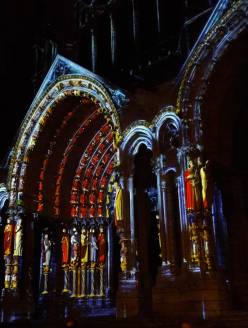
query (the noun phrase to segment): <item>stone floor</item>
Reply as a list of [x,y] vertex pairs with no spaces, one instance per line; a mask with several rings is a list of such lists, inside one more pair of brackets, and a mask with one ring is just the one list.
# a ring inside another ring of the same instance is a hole
[[[170,319],[154,317],[152,318],[137,317],[129,319],[116,319],[116,311],[115,304],[110,300],[94,298],[89,300],[62,299],[42,299],[37,306],[31,303],[28,308],[24,308],[25,300],[17,300],[6,308],[0,305],[0,327],[25,327],[50,328],[69,327],[74,328],[78,327],[87,328],[134,328],[138,327],[143,328],[181,328],[185,318],[176,318]],[[188,328],[240,328],[248,328],[248,312],[240,311],[231,311],[223,314],[220,318],[213,320],[193,320]]]

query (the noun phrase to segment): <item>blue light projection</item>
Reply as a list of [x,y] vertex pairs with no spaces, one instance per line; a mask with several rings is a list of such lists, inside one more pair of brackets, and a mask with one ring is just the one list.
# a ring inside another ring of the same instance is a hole
[[141,144],[143,144],[150,150],[152,150],[153,146],[154,138],[151,131],[150,130],[146,125],[147,122],[143,121],[138,121],[137,124],[128,131],[126,133],[124,132],[125,137],[121,145],[121,149],[125,152],[126,148],[128,148],[128,153],[131,155],[135,155],[138,151],[139,148]]

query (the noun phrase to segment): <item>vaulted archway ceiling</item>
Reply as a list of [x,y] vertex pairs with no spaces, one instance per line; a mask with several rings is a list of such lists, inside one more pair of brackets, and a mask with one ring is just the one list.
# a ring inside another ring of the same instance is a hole
[[86,96],[80,97],[68,96],[56,104],[53,113],[45,123],[30,157],[28,162],[23,189],[23,200],[26,210],[48,216],[70,218],[78,217],[83,218],[108,216],[108,209],[105,202],[109,203],[108,186],[113,173],[115,156],[115,150],[113,146],[113,126],[107,120],[99,103],[91,98]]

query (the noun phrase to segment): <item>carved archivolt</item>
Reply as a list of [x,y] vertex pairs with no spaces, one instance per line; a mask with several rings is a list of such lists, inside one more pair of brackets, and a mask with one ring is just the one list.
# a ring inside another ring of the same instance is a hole
[[106,118],[112,125],[116,133],[120,134],[120,124],[116,108],[106,88],[98,81],[92,77],[80,75],[63,75],[58,78],[44,91],[37,95],[22,124],[13,152],[8,173],[8,189],[10,192],[10,206],[13,206],[18,198],[18,193],[21,193],[23,188],[23,180],[29,160],[30,154],[34,148],[41,132],[43,128],[46,124],[49,118],[62,100],[68,96],[72,96],[89,99],[98,106]]

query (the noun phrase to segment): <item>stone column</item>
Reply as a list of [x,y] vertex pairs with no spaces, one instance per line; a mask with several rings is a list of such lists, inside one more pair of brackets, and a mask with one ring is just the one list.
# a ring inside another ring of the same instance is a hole
[[128,316],[138,315],[138,302],[139,298],[138,291],[138,284],[136,274],[136,250],[135,229],[134,206],[133,176],[131,175],[127,178],[128,174],[126,174],[121,177],[121,182],[123,190],[123,220],[121,229],[119,229],[120,242],[121,246],[121,254],[125,262],[121,264],[122,273],[119,280],[119,286],[116,297],[117,307],[117,318],[124,318]]
[[18,213],[15,217],[14,237],[13,252],[12,274],[12,277],[11,288],[17,290],[18,288],[20,277],[21,267],[23,252],[23,221],[20,215],[25,211],[21,208],[18,208]]
[[115,14],[112,12],[110,15],[110,19],[111,37],[111,58],[112,66],[115,67],[117,62],[117,42],[116,29],[116,25]]
[[136,265],[136,245],[135,230],[135,226],[134,207],[134,192],[133,181],[133,177],[131,174],[128,179],[129,202],[129,236],[130,242],[129,257],[130,271],[135,272],[137,268]]
[[163,193],[162,186],[165,184],[162,184],[161,179],[161,170],[159,166],[159,157],[157,160],[157,164],[155,168],[155,172],[157,180],[158,203],[159,221],[159,228],[161,248],[162,261],[162,265],[165,265],[167,261],[167,257],[166,240],[166,232],[165,221],[166,219],[164,215],[165,215],[164,209],[165,203],[165,196]]
[[179,203],[180,219],[181,241],[182,249],[182,255],[183,267],[186,267],[190,260],[187,249],[187,229],[188,229],[186,213],[184,198],[184,184],[183,177],[180,175],[177,179],[178,200]]
[[168,242],[169,238],[168,233],[168,226],[167,207],[166,183],[163,179],[161,182],[162,200],[162,222],[164,226],[164,233],[165,239],[164,237],[165,243],[165,261],[166,265],[169,265],[169,247]]
[[64,277],[64,283],[62,293],[67,293],[71,292],[69,290],[69,265],[65,264],[63,265]]
[[113,267],[114,263],[113,258],[113,235],[112,231],[109,230],[113,228],[109,224],[107,228],[107,239],[108,243],[107,258],[107,270],[106,289],[106,296],[108,296],[112,287],[111,281],[112,282],[113,280]]
[[101,265],[99,268],[99,295],[97,295],[101,297],[105,296],[104,280],[104,265]]

